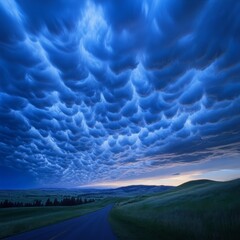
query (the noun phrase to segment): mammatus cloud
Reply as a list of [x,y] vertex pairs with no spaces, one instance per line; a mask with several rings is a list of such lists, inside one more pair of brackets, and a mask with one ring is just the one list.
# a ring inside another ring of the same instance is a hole
[[177,164],[209,160],[213,158],[239,154],[240,148],[240,19],[240,5],[238,1],[184,1],[126,0],[52,1],[8,0],[0,2],[0,148],[1,158],[0,167],[8,166],[30,174],[41,183],[66,183],[76,185],[121,178],[127,178],[131,175],[150,172],[155,169]]

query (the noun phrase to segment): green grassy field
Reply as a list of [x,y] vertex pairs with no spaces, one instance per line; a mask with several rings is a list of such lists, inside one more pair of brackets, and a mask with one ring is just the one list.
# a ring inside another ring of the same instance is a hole
[[34,229],[44,226],[59,222],[64,220],[80,216],[97,210],[111,203],[116,201],[116,199],[112,199],[107,199],[101,200],[91,203],[77,206],[61,207],[32,207],[12,208],[0,209],[0,238],[9,236]]
[[240,233],[240,179],[236,180],[227,182],[216,182],[204,180],[195,181],[186,183],[180,186],[168,191],[148,197],[140,197],[132,198],[126,201],[117,203],[111,213],[110,220],[115,233],[119,239],[152,239],[182,239],[186,240],[203,239],[229,240],[234,239],[239,239]]

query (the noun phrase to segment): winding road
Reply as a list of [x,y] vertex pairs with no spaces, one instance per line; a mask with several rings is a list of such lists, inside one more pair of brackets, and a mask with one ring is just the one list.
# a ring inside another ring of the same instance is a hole
[[116,238],[113,233],[111,229],[110,225],[108,221],[108,216],[111,209],[113,205],[109,205],[99,210],[88,214],[87,214],[80,217],[64,221],[56,224],[41,228],[14,236],[7,238],[9,240],[68,240],[115,240]]

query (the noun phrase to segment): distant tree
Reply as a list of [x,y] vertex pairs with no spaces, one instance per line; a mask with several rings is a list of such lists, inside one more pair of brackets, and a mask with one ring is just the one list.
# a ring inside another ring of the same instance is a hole
[[59,206],[60,204],[60,203],[57,198],[55,198],[53,204],[55,206]]
[[34,200],[33,206],[42,206],[43,205],[41,200],[36,200],[38,199]]
[[31,203],[26,203],[25,202],[24,207],[33,207],[33,204]]
[[48,198],[45,204],[45,206],[52,206],[53,205],[52,201]]
[[76,201],[75,197],[71,197],[70,202],[71,205],[76,205]]
[[76,201],[77,203],[77,205],[79,205],[83,204],[83,202],[81,198],[79,196]]
[[6,199],[3,203],[3,207],[6,208],[13,207],[13,203],[11,201],[7,200]]
[[[52,202],[49,197],[45,203],[45,206],[71,206],[85,204],[90,203],[95,201],[95,199],[87,198],[84,199],[79,197],[73,197],[66,196],[68,197],[64,197],[60,202],[56,197],[53,202]],[[33,202],[33,203],[12,202],[6,199],[6,200],[0,202],[0,208],[20,207],[40,207],[44,205],[42,202],[42,200],[35,199]]]

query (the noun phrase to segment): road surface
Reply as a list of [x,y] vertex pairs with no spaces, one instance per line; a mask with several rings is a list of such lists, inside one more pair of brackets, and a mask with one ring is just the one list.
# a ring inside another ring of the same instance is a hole
[[111,209],[113,205],[109,205],[97,211],[72,219],[61,222],[56,224],[41,228],[35,230],[11,237],[7,238],[7,240],[67,240],[115,240],[116,238],[113,233],[111,229],[110,225],[108,221],[108,216]]

